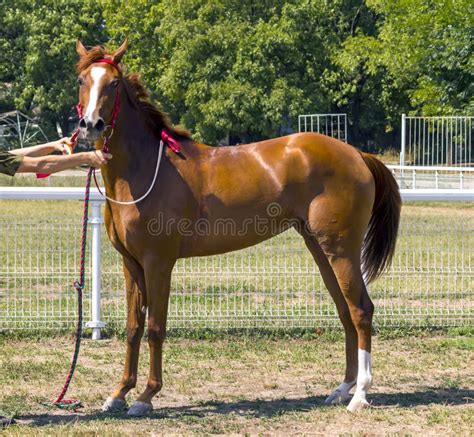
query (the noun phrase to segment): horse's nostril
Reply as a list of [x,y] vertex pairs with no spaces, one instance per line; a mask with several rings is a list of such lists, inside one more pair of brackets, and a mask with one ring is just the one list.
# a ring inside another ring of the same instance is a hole
[[101,118],[100,118],[97,123],[95,127],[97,131],[101,132],[103,131],[105,127],[105,123],[103,119]]
[[102,132],[105,128],[105,123],[103,119],[99,118],[98,120],[94,125],[94,121],[89,118],[84,117],[80,119],[79,123],[79,127],[88,131],[97,130],[95,131]]

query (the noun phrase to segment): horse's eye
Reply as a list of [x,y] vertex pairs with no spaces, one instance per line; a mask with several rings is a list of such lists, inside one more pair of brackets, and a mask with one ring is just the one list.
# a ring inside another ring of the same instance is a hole
[[111,87],[117,87],[117,86],[119,82],[119,80],[117,79],[115,79],[111,81],[110,84]]
[[84,85],[84,79],[82,77],[78,77],[77,82],[78,85],[80,86]]

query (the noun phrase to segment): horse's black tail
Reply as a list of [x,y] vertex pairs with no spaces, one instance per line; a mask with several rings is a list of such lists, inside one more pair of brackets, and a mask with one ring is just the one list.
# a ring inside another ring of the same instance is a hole
[[389,169],[380,161],[375,156],[361,152],[362,157],[373,175],[375,182],[375,198],[371,217],[369,223],[362,250],[362,265],[364,276],[367,282],[374,281],[387,268],[391,261],[395,249],[400,219],[401,201],[398,184]]

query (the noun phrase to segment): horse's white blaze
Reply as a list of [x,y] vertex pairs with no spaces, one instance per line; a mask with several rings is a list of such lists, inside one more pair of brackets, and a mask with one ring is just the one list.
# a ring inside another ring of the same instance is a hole
[[99,92],[101,80],[105,74],[107,70],[103,67],[92,67],[90,75],[92,80],[92,87],[90,91],[89,100],[87,108],[84,116],[87,121],[90,121],[95,124],[97,120],[97,114],[95,114],[98,100],[99,96]]

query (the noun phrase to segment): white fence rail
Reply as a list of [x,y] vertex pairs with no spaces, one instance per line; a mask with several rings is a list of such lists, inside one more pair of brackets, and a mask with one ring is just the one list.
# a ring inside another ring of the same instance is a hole
[[[339,325],[335,308],[321,280],[317,267],[297,234],[290,231],[255,247],[218,256],[180,260],[174,270],[169,315],[170,328],[271,328],[328,326]],[[10,188],[0,188],[0,317],[0,330],[59,329],[73,326],[76,315],[75,293],[71,284],[77,277],[81,206],[83,188]],[[474,316],[473,300],[474,278],[474,209],[457,209],[455,201],[474,201],[474,190],[402,190],[403,201],[452,201],[448,204],[423,210],[405,204],[397,250],[391,267],[387,273],[369,288],[376,307],[375,322],[380,325],[452,326],[472,323]],[[101,216],[102,201],[98,192],[92,189],[91,228],[85,290],[85,313],[96,339],[105,323],[114,326],[123,326],[126,314],[124,288],[120,258],[104,235]]]
[[414,166],[387,165],[394,175],[399,185],[403,189],[474,189],[474,167],[470,168],[460,167]]

